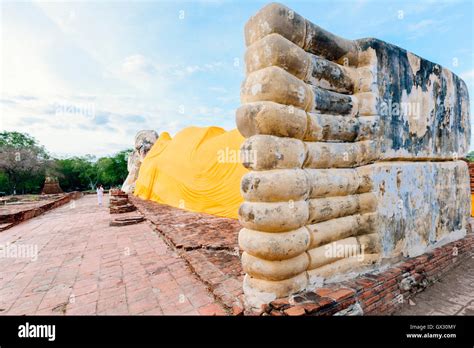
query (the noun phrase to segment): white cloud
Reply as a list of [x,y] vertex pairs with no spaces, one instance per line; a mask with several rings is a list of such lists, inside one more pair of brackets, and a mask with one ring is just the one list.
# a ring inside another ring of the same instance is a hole
[[438,23],[437,22],[437,21],[430,19],[425,19],[413,24],[409,24],[408,26],[408,30],[413,32],[416,31],[423,30],[429,27],[431,27]]
[[438,20],[430,19],[424,19],[414,23],[407,25],[407,30],[410,34],[408,38],[409,40],[417,39],[421,37],[435,33],[440,33],[445,32],[449,29],[446,25],[447,19]]
[[222,93],[226,93],[229,91],[226,88],[222,87],[211,87],[208,89],[212,92],[219,93],[224,94]]
[[466,71],[460,74],[460,77],[467,82],[470,81],[474,80],[474,69],[473,69]]
[[210,63],[207,63],[200,65],[175,66],[173,73],[178,76],[182,77],[191,75],[195,73],[202,72],[215,72],[222,68],[225,64],[222,62],[214,62]]
[[142,55],[136,54],[125,58],[124,62],[122,64],[122,68],[125,73],[130,74],[145,74],[143,75],[153,74],[156,70],[154,65],[146,58]]
[[[472,97],[474,94],[474,69],[471,69],[460,74],[459,76],[463,79],[467,86],[472,101]],[[471,104],[471,112],[473,118],[474,116],[474,104],[471,100],[470,106]]]

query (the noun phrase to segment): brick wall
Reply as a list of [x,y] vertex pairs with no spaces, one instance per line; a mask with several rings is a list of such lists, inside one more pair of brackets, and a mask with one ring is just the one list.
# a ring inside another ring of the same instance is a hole
[[450,243],[419,256],[405,260],[382,272],[364,274],[352,280],[329,285],[325,287],[296,294],[286,298],[279,299],[263,306],[258,314],[275,316],[290,315],[313,315],[317,316],[326,315],[387,315],[392,313],[407,300],[433,283],[445,273],[467,258],[472,257],[474,250],[474,233],[469,233],[465,238]]
[[474,163],[472,162],[466,162],[468,163],[470,179],[470,184],[471,194],[473,194],[474,192]]
[[15,213],[10,214],[6,214],[1,217],[1,222],[3,222],[3,228],[0,229],[0,232],[20,223],[40,215],[50,210],[58,207],[68,203],[72,200],[75,200],[83,196],[83,193],[75,191],[66,194],[63,196],[57,199],[37,207],[20,211]]

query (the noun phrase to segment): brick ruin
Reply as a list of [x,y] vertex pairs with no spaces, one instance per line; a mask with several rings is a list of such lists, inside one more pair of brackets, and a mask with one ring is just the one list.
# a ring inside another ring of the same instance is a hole
[[466,84],[449,70],[398,47],[376,39],[346,40],[324,30],[283,5],[271,3],[260,10],[245,24],[246,76],[241,88],[242,105],[236,112],[237,127],[246,140],[242,147],[246,167],[252,171],[242,178],[241,191],[245,201],[238,212],[243,227],[239,234],[239,245],[243,251],[244,291],[248,305],[253,307],[333,282],[353,278],[367,270],[383,270],[408,257],[414,258],[465,237],[470,213],[470,183],[467,163],[461,160],[468,152],[470,137],[469,100]]
[[63,191],[59,184],[58,178],[46,176],[44,184],[41,194],[56,194],[63,193]]
[[[18,224],[43,214],[46,212],[61,206],[75,201],[83,196],[82,192],[74,191],[69,193],[59,194],[52,194],[41,196],[39,200],[35,200],[31,201],[27,200],[22,200],[15,197],[0,200],[0,232],[8,229]],[[13,201],[9,204],[7,204],[7,200]],[[11,203],[19,203],[18,205]]]
[[110,197],[109,208],[110,214],[119,214],[131,212],[136,210],[135,206],[129,202],[128,194],[121,190],[117,189],[110,189]]
[[469,167],[470,183],[471,194],[474,194],[474,164],[473,162],[469,162],[468,165]]

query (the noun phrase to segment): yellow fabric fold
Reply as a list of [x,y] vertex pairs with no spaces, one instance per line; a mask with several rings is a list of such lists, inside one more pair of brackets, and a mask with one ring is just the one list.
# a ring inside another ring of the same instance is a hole
[[223,217],[238,218],[238,209],[243,200],[240,193],[240,183],[242,176],[248,171],[242,165],[239,159],[239,150],[244,139],[237,130],[226,131],[218,127],[189,127],[182,130],[173,138],[166,132],[162,133],[157,141],[147,154],[141,166],[135,188],[134,193],[138,197],[190,211],[206,213]]

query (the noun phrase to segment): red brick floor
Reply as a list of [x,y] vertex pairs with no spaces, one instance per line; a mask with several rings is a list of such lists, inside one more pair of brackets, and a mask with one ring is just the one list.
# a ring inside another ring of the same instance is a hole
[[241,227],[238,220],[220,217],[202,213],[197,213],[184,210],[142,199],[129,195],[130,199],[135,206],[171,241],[176,248],[181,248],[188,250],[199,248],[238,250],[237,237]]
[[[148,222],[122,227],[109,227],[110,218],[107,207],[97,208],[95,195],[85,197],[0,233],[0,314],[163,314],[176,315],[185,314],[194,315],[227,314],[223,307],[208,290],[206,285],[192,272],[186,261],[170,248]],[[21,248],[30,252],[22,255],[13,255]]]
[[240,254],[238,244],[238,233],[241,227],[238,220],[218,217],[208,214],[196,213],[183,210],[130,196],[131,201],[146,218],[152,222],[158,232],[164,236],[177,251],[181,257],[185,259],[201,281],[207,285],[217,299],[229,308],[243,308],[243,297],[242,284],[244,274],[241,267]]
[[[5,216],[10,215],[15,213],[40,207],[56,200],[66,195],[64,194],[55,194],[53,195],[22,195],[12,196],[2,197],[0,200],[0,219]],[[8,201],[10,197],[13,197],[17,199],[17,201],[12,201],[5,205],[5,201]]]

